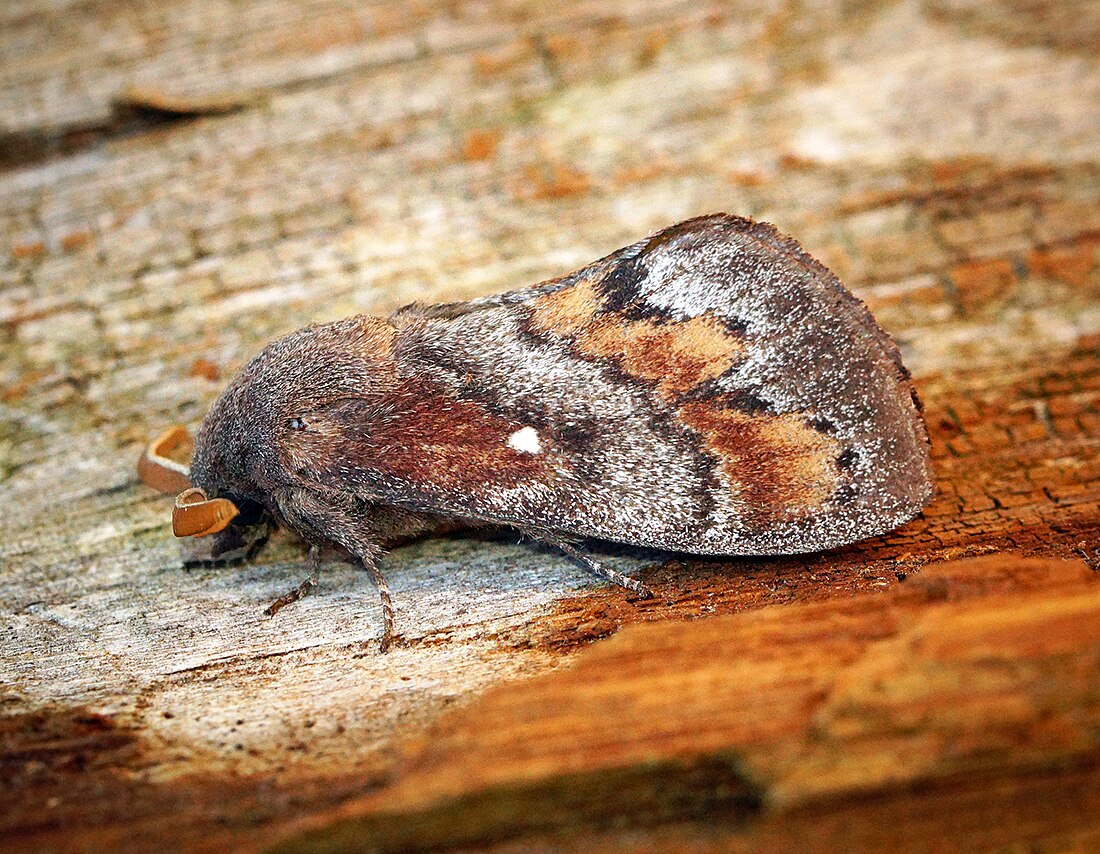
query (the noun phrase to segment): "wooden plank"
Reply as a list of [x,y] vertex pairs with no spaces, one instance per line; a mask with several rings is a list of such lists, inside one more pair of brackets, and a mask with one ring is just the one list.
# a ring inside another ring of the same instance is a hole
[[[871,800],[880,814],[884,803],[950,791],[954,814],[936,827],[943,845],[966,851],[1026,839],[1033,845],[1079,835],[1100,839],[1100,813],[1079,811],[1074,799],[1054,799],[1041,817],[1004,813],[993,831],[967,814],[988,815],[1038,779],[1070,769],[1093,769],[1082,781],[1089,801],[1097,804],[1100,704],[1095,674],[1100,661],[1100,577],[1080,561],[1030,560],[1006,554],[931,565],[890,591],[691,622],[664,622],[632,627],[581,655],[571,667],[498,690],[443,720],[393,784],[334,810],[276,851],[395,851],[477,846],[502,840],[679,822],[724,823],[719,839],[762,844],[760,850],[798,850],[817,834],[802,822],[829,805]],[[839,828],[827,849],[849,850],[846,844],[860,838],[894,850],[927,850],[930,842],[911,831],[928,818],[896,807],[897,820],[886,826]]]
[[[762,618],[777,605],[829,608],[870,593],[896,604],[932,563],[1000,551],[1100,561],[1100,131],[1095,120],[1100,68],[1088,47],[1096,16],[1065,4],[1034,11],[1005,0],[975,11],[950,2],[859,5],[859,12],[761,2],[710,5],[666,0],[500,4],[193,3],[32,2],[0,10],[0,634],[0,774],[0,839],[37,848],[262,848],[306,816],[334,829],[334,805],[360,797],[402,777],[405,755],[438,761],[414,746],[452,707],[558,669],[635,623],[663,632],[672,622]],[[835,269],[898,340],[926,404],[940,492],[924,517],[893,535],[833,553],[788,559],[714,561],[610,549],[615,567],[642,574],[661,595],[645,603],[599,585],[556,556],[509,539],[451,537],[399,549],[386,562],[409,644],[383,659],[375,654],[380,616],[369,581],[349,567],[328,567],[320,592],[269,621],[261,609],[300,578],[301,548],[283,538],[248,568],[181,570],[165,501],[137,484],[133,466],[142,444],[171,422],[196,425],[229,376],[271,337],[310,322],[498,291],[557,275],[666,224],[720,208],[771,220]],[[656,845],[796,845],[821,825],[838,840],[872,840],[879,825],[933,833],[938,816],[958,799],[974,828],[1001,810],[1034,817],[1060,787],[1082,815],[1096,792],[1084,765],[1018,775],[1015,748],[993,769],[931,784],[918,799],[810,796],[772,812],[744,806],[728,767],[667,764],[687,791],[701,779],[730,783],[733,815],[752,818],[753,834],[717,833],[675,809],[637,832]],[[168,104],[215,105],[249,92],[237,112],[122,121],[114,103],[132,85]],[[1054,847],[1095,832],[1055,811],[1068,835],[1035,831]],[[592,840],[625,848],[632,838],[600,824],[592,820]],[[585,845],[564,820],[546,830],[566,849]],[[651,776],[638,763],[622,770],[642,794]],[[401,815],[396,800],[376,815]]]

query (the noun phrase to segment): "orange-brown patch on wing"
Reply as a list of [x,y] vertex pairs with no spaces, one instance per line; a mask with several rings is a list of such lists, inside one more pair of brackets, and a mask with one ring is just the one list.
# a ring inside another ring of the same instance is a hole
[[702,315],[679,322],[661,324],[648,320],[628,320],[619,315],[606,315],[578,336],[578,343],[582,351],[597,356],[616,359],[624,371],[639,379],[658,382],[658,393],[667,398],[672,398],[724,373],[733,365],[743,350],[744,345],[726,325],[712,316]]
[[362,315],[354,319],[359,323],[358,337],[356,343],[359,351],[374,359],[392,359],[397,336],[397,329],[391,324],[379,318],[366,315]]
[[571,339],[580,354],[614,361],[627,373],[639,380],[657,384],[658,393],[670,399],[689,391],[704,381],[716,378],[731,368],[743,351],[744,344],[734,331],[714,316],[705,314],[676,322],[659,322],[647,319],[631,319],[621,312],[601,311],[602,299],[593,280],[585,279],[572,286],[539,297],[534,301],[531,325],[534,330]]
[[821,509],[840,484],[841,472],[836,461],[843,448],[838,440],[817,430],[798,414],[766,415],[750,415],[733,408],[715,407],[715,401],[694,401],[679,408],[679,419],[701,435],[708,449],[718,457],[725,476],[738,486],[752,519],[762,523],[772,523],[808,516]]
[[577,334],[593,321],[601,305],[601,300],[591,280],[582,280],[572,286],[538,297],[533,303],[532,325],[536,330],[571,337]]

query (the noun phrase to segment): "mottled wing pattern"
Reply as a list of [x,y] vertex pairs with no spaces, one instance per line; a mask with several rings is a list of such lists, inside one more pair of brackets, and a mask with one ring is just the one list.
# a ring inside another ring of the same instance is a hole
[[683,222],[560,279],[527,289],[460,304],[403,309],[390,318],[397,331],[393,350],[401,379],[384,407],[348,400],[329,411],[342,463],[323,478],[330,485],[347,484],[400,506],[661,548],[705,554],[773,554],[820,550],[888,531],[918,514],[931,495],[928,442],[915,394],[892,341],[830,272],[769,225],[721,214]]

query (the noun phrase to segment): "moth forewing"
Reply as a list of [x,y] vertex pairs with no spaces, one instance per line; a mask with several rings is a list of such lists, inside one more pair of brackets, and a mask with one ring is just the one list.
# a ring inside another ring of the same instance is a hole
[[[383,545],[471,521],[511,526],[562,548],[583,564],[637,591],[649,590],[634,579],[614,576],[573,545],[584,537],[699,554],[736,555],[799,553],[835,547],[889,531],[917,515],[932,493],[928,440],[915,392],[893,341],[830,272],[772,227],[724,213],[682,222],[560,279],[468,303],[407,307],[384,319],[362,316],[301,330],[273,343],[235,378],[208,415],[198,436],[191,480],[210,496],[236,496],[258,504],[316,548],[334,547],[369,568],[384,598],[387,645],[394,611],[377,564]],[[283,599],[291,602],[313,585],[307,582]]]

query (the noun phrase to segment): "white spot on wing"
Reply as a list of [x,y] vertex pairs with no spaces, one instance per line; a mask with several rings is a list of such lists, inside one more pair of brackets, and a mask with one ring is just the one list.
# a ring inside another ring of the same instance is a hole
[[510,436],[507,442],[508,446],[521,453],[534,454],[538,454],[542,452],[542,447],[538,433],[532,427],[528,426],[518,430]]

